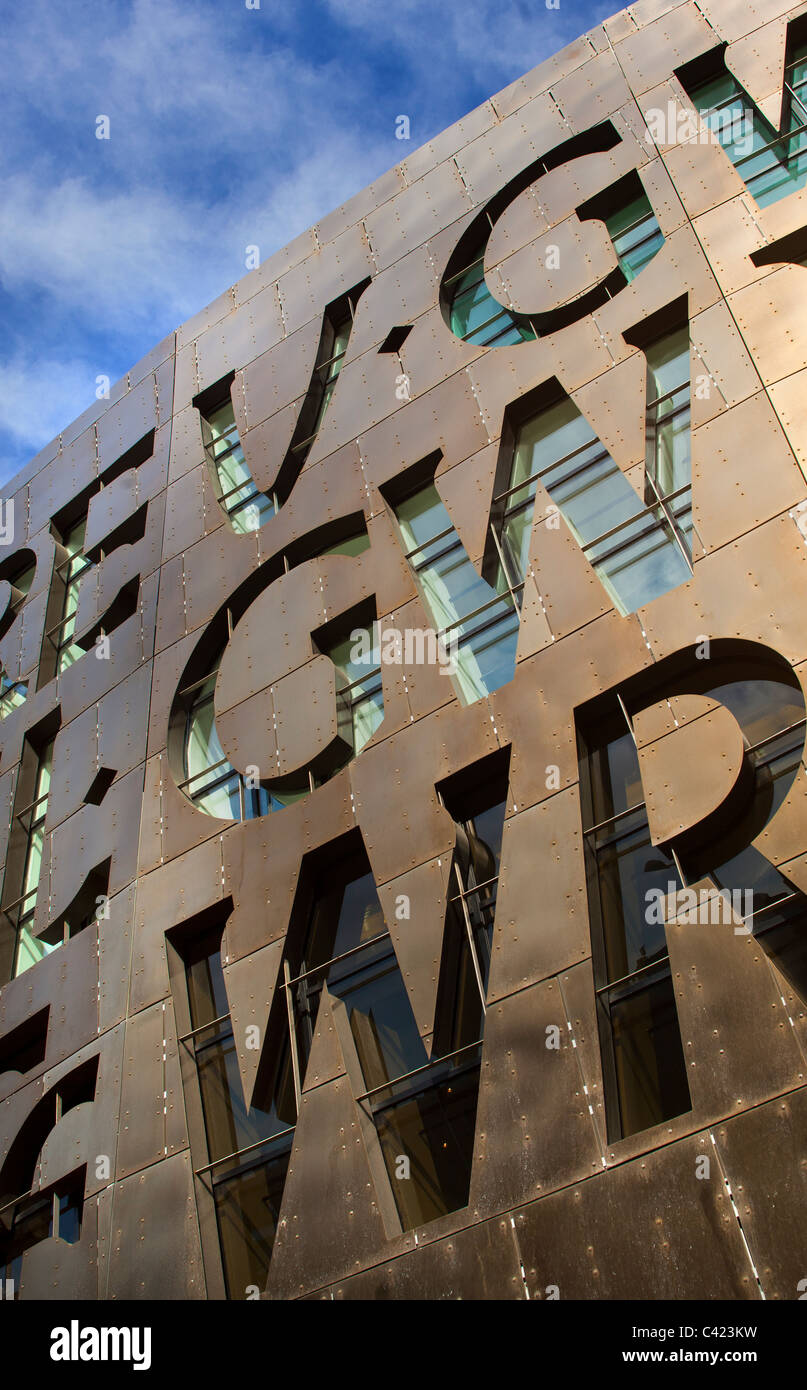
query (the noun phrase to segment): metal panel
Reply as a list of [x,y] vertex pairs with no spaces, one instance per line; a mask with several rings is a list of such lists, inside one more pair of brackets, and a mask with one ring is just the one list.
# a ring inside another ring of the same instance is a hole
[[[705,709],[701,716],[656,740],[645,742],[638,749],[639,766],[653,845],[664,845],[680,833],[698,825],[721,805],[735,786],[743,765],[745,742],[739,725],[728,709],[709,710],[710,701],[704,700]],[[641,712],[636,720],[641,728]]]
[[438,1241],[423,1245],[393,1261],[378,1265],[328,1288],[319,1296],[342,1300],[389,1300],[424,1301],[493,1299],[498,1300],[524,1299],[525,1292],[509,1219],[499,1219],[482,1223]]
[[[578,788],[570,787],[505,821],[489,990],[489,999],[498,1000],[573,965],[588,956],[590,947]],[[541,896],[535,897],[535,858],[541,863]]]
[[807,1094],[802,1090],[735,1117],[718,1127],[714,1135],[717,1159],[731,1188],[765,1298],[791,1300],[800,1298],[804,1280],[803,1259],[805,1192],[805,1126],[807,1122]]
[[[447,884],[457,833],[434,784],[507,746],[511,759],[470,1202],[403,1235],[372,1122],[352,1098],[365,1089],[342,1003],[325,995],[311,1055],[268,1293],[269,1297],[542,1297],[553,1283],[564,1297],[757,1297],[743,1231],[768,1296],[794,1297],[800,1270],[800,1133],[807,1066],[807,1006],[756,942],[727,923],[669,922],[670,961],[692,1092],[692,1110],[623,1139],[607,1141],[581,835],[575,710],[705,636],[755,640],[806,664],[807,547],[799,507],[807,498],[801,317],[807,291],[801,265],[755,265],[750,255],[803,223],[803,190],[760,209],[719,147],[648,141],[640,111],[685,102],[673,66],[728,39],[727,61],[776,120],[786,7],[641,0],[480,107],[262,264],[152,351],[6,487],[15,502],[15,543],[38,558],[32,589],[0,641],[3,674],[28,682],[27,700],[1,720],[0,839],[5,838],[27,735],[26,767],[59,718],[35,928],[53,927],[92,868],[112,857],[110,914],[0,988],[0,1044],[32,1014],[49,1009],[46,1059],[3,1078],[0,1143],[5,1153],[41,1092],[99,1053],[96,1103],[71,1110],[46,1144],[44,1178],[87,1162],[84,1238],[73,1247],[44,1242],[26,1257],[23,1296],[222,1297],[215,1217],[200,1169],[208,1159],[191,1059],[175,1038],[188,1024],[183,979],[165,933],[221,903],[226,984],[245,1092],[254,1088],[261,1053],[246,1046],[246,1027],[265,1029],[305,853],[360,831],[424,1044],[431,1047]],[[484,552],[505,410],[553,377],[571,394],[640,497],[645,489],[645,358],[623,336],[686,293],[690,315],[695,519],[700,532],[692,580],[624,618],[617,613],[568,528],[546,527],[548,495],[539,488],[514,679],[470,706],[428,660],[382,663],[385,719],[358,758],[293,806],[246,823],[204,815],[182,792],[182,730],[167,731],[179,685],[219,653],[207,626],[239,588],[281,573],[237,622],[218,680],[219,736],[236,765],[288,771],[325,744],[334,730],[333,674],[310,634],[365,599],[384,630],[429,626],[382,487],[438,450],[437,487],[472,562]],[[487,243],[488,284],[519,307],[546,307],[598,280],[615,262],[604,226],[576,219],[579,202],[635,166],[667,240],[649,265],[598,311],[540,340],[503,347],[464,343],[449,330],[438,295],[446,264],[475,217],[530,162],[606,117],[621,137],[613,151],[566,161],[510,202]],[[290,497],[256,534],[236,534],[219,503],[193,397],[228,373],[247,464],[259,488],[271,489],[298,418],[328,302],[369,276],[335,395]],[[89,632],[128,577],[141,576],[137,611],[111,633],[109,661],[85,654],[54,681],[40,659],[44,631],[60,618],[50,521],[97,486],[100,473],[153,427],[154,456],[92,497],[87,546],[98,545],[148,502],[144,539],[112,551],[82,585],[78,632]],[[710,812],[741,749],[711,702],[678,696],[634,719],[654,835],[661,840]],[[800,776],[757,846],[807,888],[807,783]],[[371,545],[360,557],[305,561],[319,527],[364,516]],[[118,774],[99,806],[83,803],[98,767]],[[537,276],[547,242],[562,245],[561,274]],[[396,352],[378,352],[393,327],[411,328]],[[118,1156],[111,1186],[93,1159]],[[19,865],[11,852],[4,902]]]
[[[764,393],[760,392],[692,432],[694,523],[707,549],[718,548],[801,501],[805,490],[804,478],[796,464],[770,402]],[[753,485],[758,475],[758,458],[765,457],[765,486],[762,492]]]
[[185,1152],[171,1156],[116,1184],[112,1210],[109,1260],[109,1289],[117,1299],[192,1299],[205,1297],[205,1290],[189,1153]]
[[698,1182],[695,1160],[712,1152],[708,1135],[691,1137],[535,1203],[515,1215],[515,1227],[531,1298],[592,1299],[752,1299],[758,1296],[757,1286],[727,1192],[716,1174],[710,1181]]
[[488,1006],[469,1204],[483,1214],[516,1206],[542,1192],[548,1192],[602,1171],[601,1145],[591,1117],[567,1023],[563,998],[557,980],[547,980]]

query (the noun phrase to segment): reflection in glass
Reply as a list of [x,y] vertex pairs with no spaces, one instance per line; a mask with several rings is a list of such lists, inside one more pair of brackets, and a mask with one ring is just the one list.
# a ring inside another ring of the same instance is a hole
[[57,628],[57,648],[56,673],[60,673],[76,662],[84,653],[84,649],[73,641],[81,578],[91,566],[83,551],[87,520],[86,513],[64,537],[63,546],[69,557],[57,567],[64,583],[64,593],[60,623]]
[[496,500],[503,508],[498,531],[507,572],[498,586],[522,584],[528,572],[531,531],[539,485],[544,488],[598,575],[618,611],[626,615],[691,578],[692,504],[691,500],[689,347],[688,329],[681,329],[660,339],[648,349],[646,485],[641,499],[568,396],[522,423],[516,437],[507,488]]
[[785,68],[784,115],[782,135],[760,114],[732,73],[725,71],[717,77],[689,89],[689,94],[703,122],[719,142],[759,205],[764,207],[803,187],[807,177],[807,45],[801,45]]
[[452,677],[463,703],[472,703],[512,680],[515,668],[519,618],[511,593],[500,594],[476,573],[434,485],[429,484],[397,505],[396,513],[410,564],[414,571],[420,592],[433,627],[455,653],[455,670]]
[[384,707],[377,624],[373,623],[369,627],[353,629],[348,637],[337,641],[322,651],[333,663],[336,669],[337,716],[339,733],[352,749],[354,755],[359,753],[383,722]]
[[18,976],[56,948],[56,943],[49,943],[33,935],[34,920],[45,840],[45,824],[52,769],[54,740],[50,740],[43,749],[39,757],[34,787],[34,797],[30,806],[17,813],[27,838],[22,879],[22,894],[14,912],[16,920],[17,936],[13,975]]
[[258,489],[246,463],[235,420],[233,401],[229,399],[201,420],[206,451],[214,464],[220,491],[220,499],[225,508],[234,531],[242,533],[258,530],[276,511],[274,500]]
[[608,1005],[613,1041],[620,1107],[621,1133],[624,1137],[669,1119],[690,1109],[691,1105],[686,1076],[686,1069],[670,972],[662,966],[657,977],[645,978],[638,989],[626,985],[611,992]]
[[606,217],[605,222],[621,269],[629,284],[658,252],[664,243],[664,237],[660,229],[651,205],[644,193]]

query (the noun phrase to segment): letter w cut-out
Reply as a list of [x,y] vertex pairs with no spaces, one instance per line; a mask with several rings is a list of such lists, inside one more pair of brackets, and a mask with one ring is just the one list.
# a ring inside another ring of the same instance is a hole
[[506,417],[500,462],[491,514],[491,527],[512,592],[520,593],[529,570],[530,539],[537,497],[543,488],[552,504],[538,509],[554,518],[559,512],[618,611],[626,615],[690,579],[692,572],[692,520],[689,331],[686,321],[643,346],[647,364],[645,458],[640,490],[634,487],[609,454],[586,419],[555,379],[531,394],[531,403],[519,402]]

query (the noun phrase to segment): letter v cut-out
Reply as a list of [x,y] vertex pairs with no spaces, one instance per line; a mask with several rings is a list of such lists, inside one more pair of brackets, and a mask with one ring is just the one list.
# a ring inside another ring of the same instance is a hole
[[251,445],[248,431],[243,441],[239,435],[231,394],[235,373],[230,374],[194,397],[193,404],[199,411],[202,435],[216,497],[232,529],[238,533],[254,532],[267,523],[287,502],[318,435],[345,359],[351,337],[355,312],[360,298],[371,282],[368,277],[329,304],[324,312],[314,366],[291,439],[270,490],[262,491],[255,481],[249,458]]

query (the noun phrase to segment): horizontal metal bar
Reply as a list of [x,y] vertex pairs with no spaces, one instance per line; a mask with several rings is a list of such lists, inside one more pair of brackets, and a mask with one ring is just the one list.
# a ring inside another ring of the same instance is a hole
[[413,1077],[435,1068],[439,1065],[452,1060],[466,1052],[480,1047],[484,1039],[479,1039],[474,1042],[438,1058],[433,1058],[425,1064],[368,1091],[355,1098],[357,1104],[380,1092],[388,1090]]
[[292,1126],[274,1135],[269,1136],[250,1145],[213,1161],[194,1170],[196,1176],[200,1176],[231,1160],[239,1158],[281,1138],[294,1134],[296,1126]]
[[632,982],[636,978],[666,965],[668,974],[670,973],[669,960],[669,954],[667,953],[656,961],[641,967],[635,971],[628,974],[615,981],[611,981],[595,990],[595,994],[599,995],[614,989],[624,984]]
[[[457,619],[449,625],[437,631],[436,635],[438,639],[454,631],[486,611],[495,604],[505,604],[505,610],[502,614],[502,620],[513,613],[518,621],[519,617],[518,610],[513,603],[509,594],[496,595],[491,599],[462,617]],[[464,644],[475,635],[475,631],[470,633],[460,635],[460,645]],[[506,606],[509,600],[509,607]]]
[[594,833],[607,826],[612,825],[617,821],[630,815],[637,811],[646,809],[646,803],[643,801],[625,809],[589,828],[584,830],[584,835],[589,835]]
[[772,742],[788,733],[803,727],[807,724],[807,717],[803,717],[782,729],[761,739],[755,745],[750,745],[747,751],[752,753],[769,743]]
[[226,1021],[231,1023],[231,1016],[228,1012],[217,1017],[204,1024],[202,1024],[177,1038],[177,1042],[182,1043],[187,1041],[194,1037],[199,1033]]
[[449,526],[440,531],[425,542],[415,546],[404,554],[404,558],[408,561],[412,561],[412,557],[429,546],[451,534],[457,534],[454,525],[449,523]]
[[345,952],[305,971],[297,976],[283,982],[279,987],[284,989],[326,969],[332,965],[348,958],[364,950],[380,941],[391,939],[390,931],[385,931],[352,948]]

